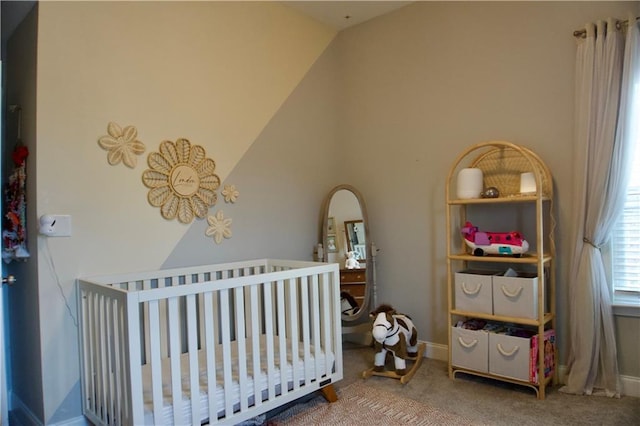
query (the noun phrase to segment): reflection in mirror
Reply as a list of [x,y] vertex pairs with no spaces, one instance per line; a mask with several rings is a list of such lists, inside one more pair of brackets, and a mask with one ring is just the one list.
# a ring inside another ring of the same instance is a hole
[[345,221],[345,232],[347,243],[347,248],[348,252],[353,251],[357,260],[366,260],[366,239],[364,231],[364,224],[362,220],[352,220],[350,221]]
[[[368,317],[369,302],[373,277],[373,263],[370,253],[370,242],[368,232],[368,223],[366,208],[361,194],[353,187],[349,185],[339,185],[331,190],[326,199],[323,207],[322,222],[322,244],[325,249],[322,257],[325,262],[340,264],[340,277],[341,301],[344,307],[342,317],[343,321],[355,321],[363,317]],[[350,251],[355,253],[356,262],[347,258]]]

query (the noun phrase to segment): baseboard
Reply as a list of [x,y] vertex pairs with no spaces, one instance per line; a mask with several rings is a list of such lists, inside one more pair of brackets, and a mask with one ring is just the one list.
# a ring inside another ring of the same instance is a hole
[[[640,397],[640,377],[624,375],[619,375],[622,389],[622,395],[633,397]],[[448,346],[425,341],[426,349],[424,357],[427,358],[448,362]],[[560,365],[558,369],[558,379],[560,384],[566,384],[566,377],[568,370],[567,365]]]
[[625,396],[640,397],[640,377],[620,375],[620,379],[622,387],[622,394]]
[[12,392],[10,392],[10,411],[15,412],[19,418],[23,418],[28,420],[31,425],[39,426],[43,426],[42,422],[29,408],[23,401]]
[[74,418],[68,419],[64,421],[55,423],[51,423],[51,426],[89,426],[93,425],[83,416],[80,416]]
[[[44,425],[40,419],[26,406],[21,399],[11,392],[10,398],[12,415],[20,419],[21,424],[26,420],[28,425],[38,426],[42,426]],[[48,423],[52,426],[89,426],[91,425],[84,416],[79,416],[73,418],[67,419],[63,421],[54,423]]]
[[420,341],[420,343],[425,343],[426,349],[424,354],[424,358],[426,358],[438,360],[448,362],[448,346],[425,341]]
[[565,365],[560,365],[558,368],[558,383],[564,385],[566,384],[566,377],[568,370],[567,366]]

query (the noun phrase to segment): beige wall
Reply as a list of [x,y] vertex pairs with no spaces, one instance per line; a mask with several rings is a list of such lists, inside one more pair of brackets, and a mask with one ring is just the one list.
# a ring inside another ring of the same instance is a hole
[[[148,152],[157,151],[161,141],[184,137],[205,148],[208,157],[216,161],[216,173],[224,181],[336,34],[335,31],[275,2],[40,2],[37,33],[37,109],[30,112],[37,117],[37,155],[32,158],[37,174],[37,185],[31,193],[30,218],[32,253],[38,256],[37,282],[32,283],[41,305],[40,332],[42,380],[42,421],[57,422],[78,414],[78,370],[68,367],[78,363],[74,283],[77,276],[159,268],[191,226],[163,219],[158,209],[147,204],[147,189],[141,182]],[[107,153],[97,145],[98,138],[106,134],[108,122],[135,126],[147,149],[133,169],[107,164]],[[35,238],[36,220],[41,214],[71,214],[73,231],[72,238]],[[198,237],[209,242],[210,260],[219,248],[201,232]],[[247,188],[240,187],[241,199]]]

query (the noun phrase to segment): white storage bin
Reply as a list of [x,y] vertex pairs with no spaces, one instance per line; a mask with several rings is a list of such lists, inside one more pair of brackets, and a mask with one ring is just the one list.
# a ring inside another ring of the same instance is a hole
[[492,288],[492,276],[497,272],[489,271],[468,271],[455,272],[455,309],[465,311],[493,314]]
[[495,315],[529,318],[533,319],[537,318],[538,300],[538,278],[536,274],[518,273],[518,277],[497,276],[493,276],[493,311]]
[[480,330],[470,330],[457,327],[452,327],[451,358],[452,365],[458,367],[465,368],[484,373],[488,372],[489,367],[488,360],[488,332]]
[[489,372],[499,376],[525,381],[529,381],[530,363],[530,339],[502,334],[489,333]]

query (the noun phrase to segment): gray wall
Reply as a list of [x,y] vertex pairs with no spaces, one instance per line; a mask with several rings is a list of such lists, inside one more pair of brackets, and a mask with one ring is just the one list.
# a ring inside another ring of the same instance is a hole
[[[342,81],[341,124],[340,140],[345,148],[345,158],[351,159],[347,180],[362,191],[368,204],[372,237],[381,250],[378,260],[379,301],[388,302],[413,316],[422,339],[447,345],[446,314],[446,242],[444,193],[446,176],[456,157],[470,145],[487,140],[507,140],[527,146],[540,155],[554,176],[556,214],[558,329],[561,362],[566,363],[568,303],[566,283],[569,265],[568,247],[573,207],[569,201],[573,185],[572,175],[575,40],[571,33],[588,22],[612,16],[626,18],[628,12],[637,12],[637,2],[417,2],[392,13],[339,33],[340,62]],[[620,342],[621,374],[640,376],[640,349],[637,344],[640,322],[634,318],[618,321]]]

